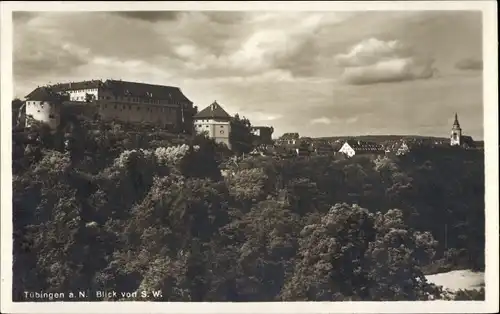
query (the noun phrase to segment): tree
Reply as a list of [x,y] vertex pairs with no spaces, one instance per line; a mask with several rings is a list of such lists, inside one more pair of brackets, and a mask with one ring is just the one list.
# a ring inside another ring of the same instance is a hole
[[369,273],[373,283],[370,288],[370,298],[374,300],[427,300],[430,295],[436,296],[438,292],[435,287],[427,283],[420,266],[433,257],[437,243],[430,233],[413,232],[405,225],[402,212],[398,210],[391,210],[384,214],[378,213],[374,217],[376,233],[376,239],[370,245],[366,256],[370,259]]
[[260,202],[253,207],[249,212],[220,229],[221,236],[219,244],[220,252],[214,259],[212,271],[214,278],[210,295],[210,300],[243,301],[273,301],[278,295],[286,278],[292,269],[297,247],[296,241],[299,230],[299,217],[288,210],[283,204],[271,199]]
[[434,245],[432,238],[421,237],[416,241],[410,231],[406,230],[401,218],[401,213],[396,211],[389,212],[385,215],[378,214],[375,216],[357,205],[337,204],[318,222],[307,225],[303,228],[299,242],[300,247],[294,273],[287,282],[281,294],[282,300],[306,300],[310,301],[355,300],[425,300],[437,291],[433,286],[427,284],[418,266],[415,247],[426,252],[426,245]]
[[25,108],[23,107],[24,103],[23,101],[17,98],[13,100],[12,99],[11,107],[12,105],[11,111],[12,109],[12,126],[16,126],[17,124],[22,122],[22,119],[25,115]]
[[368,248],[369,242],[376,236],[372,218],[367,210],[356,206],[350,206],[346,204],[336,204],[319,222],[305,226],[300,234],[298,258],[293,275],[287,281],[281,294],[282,300],[326,301],[343,300],[350,297],[365,298],[369,295],[367,289],[370,284],[366,269],[363,269],[365,252]]
[[[24,291],[111,290],[127,292],[163,290],[162,301],[382,300],[425,300],[439,296],[440,290],[424,280],[423,269],[484,268],[484,153],[459,150],[426,150],[396,158],[368,158],[361,156],[345,160],[337,160],[321,156],[285,159],[259,156],[234,156],[220,145],[202,136],[187,137],[146,126],[76,118],[54,132],[40,124],[29,128],[13,128],[13,147],[14,299],[22,300]],[[469,296],[463,291],[457,298],[479,298],[481,294]],[[68,135],[66,145],[60,145],[61,135]]]
[[231,145],[231,149],[238,154],[246,154],[252,151],[253,147],[253,141],[254,137],[251,131],[251,124],[249,120],[245,118],[240,118],[237,113],[231,121],[231,130],[229,140]]

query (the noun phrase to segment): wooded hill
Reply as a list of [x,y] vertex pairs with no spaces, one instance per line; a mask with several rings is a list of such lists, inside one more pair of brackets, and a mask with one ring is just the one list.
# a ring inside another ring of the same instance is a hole
[[[43,126],[13,130],[13,222],[14,238],[13,295],[15,300],[23,300],[25,291],[65,292],[86,290],[97,300],[93,291],[112,290],[124,292],[162,290],[162,297],[156,301],[216,301],[425,300],[441,296],[438,288],[425,282],[424,272],[458,268],[484,269],[484,157],[482,151],[430,150],[395,158],[363,156],[341,161],[322,156],[279,160],[268,157],[249,157],[228,163],[227,152],[210,140],[200,137],[172,137],[152,128],[134,129],[114,123],[79,121],[51,133]],[[225,169],[225,177],[221,172],[221,164]]]

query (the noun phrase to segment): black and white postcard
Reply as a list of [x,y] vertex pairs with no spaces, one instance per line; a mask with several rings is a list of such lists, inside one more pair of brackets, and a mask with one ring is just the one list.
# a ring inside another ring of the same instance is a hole
[[497,6],[495,1],[345,1],[111,2],[19,1],[1,3],[1,253],[1,311],[7,313],[292,313],[489,313],[498,311],[498,67]]

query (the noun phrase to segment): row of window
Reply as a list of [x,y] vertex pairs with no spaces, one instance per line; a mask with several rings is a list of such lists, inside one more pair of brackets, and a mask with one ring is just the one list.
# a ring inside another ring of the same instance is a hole
[[[173,113],[177,110],[175,108],[167,107],[144,107],[145,111],[152,112],[154,112]],[[111,109],[111,106],[113,109],[128,110],[133,110],[134,106],[136,111],[141,111],[141,106],[136,106],[128,105],[122,104],[124,105],[113,104],[115,105],[109,105]],[[106,109],[108,108],[108,104],[101,105],[100,109]]]
[[[203,127],[203,125],[201,124],[197,124],[194,126],[199,127]],[[204,125],[206,129],[207,127],[208,129],[209,125]],[[224,128],[223,124],[222,126],[221,124],[220,128]]]
[[96,92],[99,90],[97,89],[84,89],[82,90],[69,90],[68,92],[71,94],[75,93],[88,92]]
[[226,123],[227,125],[227,121],[214,119],[196,119],[197,122],[206,123]]
[[[165,100],[151,99],[144,99],[137,97],[124,97],[118,96],[114,97],[110,96],[99,96],[98,99],[103,100],[112,100],[110,99],[117,100],[131,102],[139,103],[144,102],[142,103],[158,104],[165,103],[169,103],[169,102]],[[72,94],[75,93],[79,93],[88,91],[93,92],[93,91],[97,91],[97,89],[92,89],[88,90],[68,91]],[[80,100],[86,100],[86,96],[78,96],[76,97],[75,97],[70,98],[77,101]]]
[[[31,101],[27,101],[26,104],[29,105],[37,105],[35,104],[40,103],[42,109],[44,106],[44,102]],[[53,105],[53,104],[49,102],[45,102],[50,106],[48,107],[52,107]]]
[[73,97],[72,100],[77,100],[75,101],[82,100],[82,101],[87,99],[86,98],[85,96],[81,96],[79,97]]
[[171,103],[165,100],[149,99],[144,99],[136,97],[123,97],[119,96],[115,97],[107,96],[99,96],[100,101],[101,100],[111,100],[111,99],[115,100],[131,102],[138,103],[160,104]]

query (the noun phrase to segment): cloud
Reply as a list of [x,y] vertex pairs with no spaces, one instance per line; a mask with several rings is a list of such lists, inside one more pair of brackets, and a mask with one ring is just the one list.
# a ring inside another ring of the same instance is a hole
[[460,70],[482,70],[483,68],[483,64],[482,60],[467,58],[468,59],[463,59],[459,61],[455,64],[455,67]]
[[[228,112],[247,116],[254,125],[274,125],[276,134],[289,131],[313,136],[343,134],[367,133],[387,127],[386,132],[416,133],[424,123],[433,123],[434,128],[421,131],[442,134],[448,132],[449,126],[440,122],[447,119],[450,112],[460,111],[475,119],[470,122],[480,131],[482,124],[482,88],[480,77],[463,74],[450,77],[447,73],[456,74],[455,63],[463,57],[481,59],[481,13],[446,12],[447,18],[438,12],[334,12],[266,12],[244,11],[235,12],[189,11],[142,12],[44,12],[22,13],[14,20],[14,76],[16,95],[24,96],[39,85],[58,82],[111,78],[179,86],[196,105],[203,108],[217,99]],[[432,60],[421,56],[422,51],[432,56],[443,75],[433,80],[420,80],[407,84],[372,84],[376,82],[412,80],[434,76]],[[355,84],[371,84],[360,88]],[[430,115],[437,119],[428,122]]]
[[74,69],[87,64],[90,58],[90,49],[79,46],[73,43],[63,41],[59,42],[46,42],[35,33],[26,33],[22,35],[23,40],[14,40],[13,67],[15,78],[31,79],[35,76],[50,75],[57,76],[67,74]]
[[114,12],[107,12],[110,14],[121,16],[127,18],[135,19],[149,22],[168,21],[176,20],[180,16],[182,12],[174,11],[118,11]]
[[[320,124],[329,125],[334,124],[341,125],[350,124],[354,123],[358,121],[359,117],[357,116],[346,118],[342,118],[342,116],[346,115],[350,115],[347,111],[341,114],[337,113],[336,112],[336,116],[332,118],[328,118],[324,116],[323,116],[319,118],[315,118],[310,120],[310,124],[315,125],[322,125]],[[326,110],[331,112],[331,108],[325,108]]]
[[356,85],[374,84],[384,82],[397,82],[420,79],[427,79],[433,77],[436,69],[433,66],[434,60],[432,59],[416,55],[411,49],[400,42],[396,40],[388,41],[384,41],[374,38],[370,38],[362,41],[354,46],[345,54],[338,54],[335,58],[336,64],[344,69],[342,76],[343,80],[349,84]]
[[274,121],[279,119],[283,117],[283,115],[279,114],[265,113],[259,112],[257,113],[250,114],[247,116],[251,117],[250,116],[254,118],[258,121]]
[[332,120],[326,117],[322,117],[320,118],[313,119],[309,122],[312,124],[331,124]]

